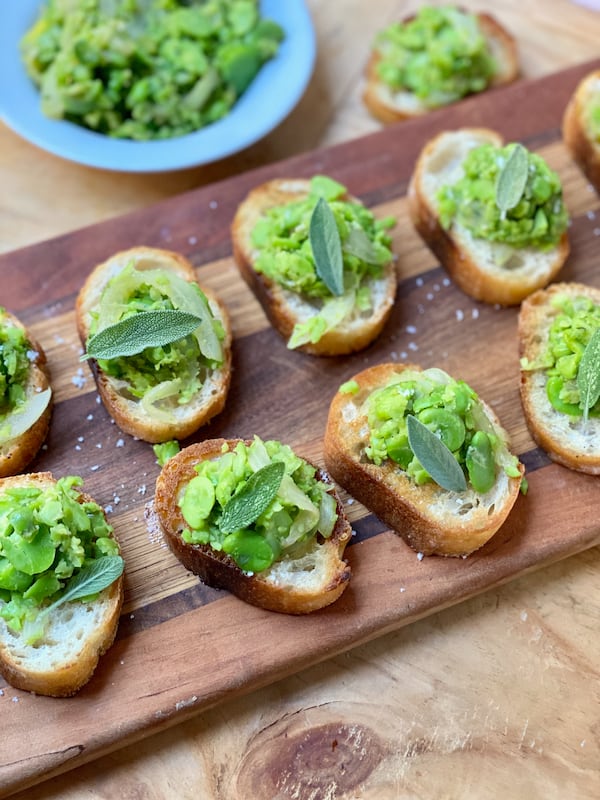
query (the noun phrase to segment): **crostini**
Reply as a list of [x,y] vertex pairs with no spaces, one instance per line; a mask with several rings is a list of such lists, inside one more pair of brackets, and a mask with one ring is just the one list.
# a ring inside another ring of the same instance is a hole
[[275,441],[263,441],[256,437],[252,440],[216,439],[190,445],[165,462],[156,484],[155,509],[168,545],[185,567],[211,586],[226,589],[246,602],[268,610],[292,614],[306,614],[333,603],[344,591],[350,578],[350,567],[343,559],[344,550],[351,537],[351,530],[332,482],[325,472],[298,456],[287,446]]
[[141,317],[148,312],[183,312],[197,318],[196,329],[179,339],[168,335],[174,328],[168,323],[159,322],[159,333],[166,332],[166,343],[144,347],[131,354],[91,358],[99,393],[109,413],[122,430],[145,441],[156,443],[188,437],[223,409],[230,384],[231,370],[231,329],[227,310],[213,292],[197,283],[195,272],[189,261],[177,253],[148,247],[138,247],[116,254],[94,269],[79,292],[76,304],[76,323],[81,340],[89,355],[91,338],[106,331],[114,331],[135,316],[138,323],[151,322],[153,315]]
[[600,194],[600,70],[595,70],[583,78],[576,88],[565,110],[562,129],[563,138],[572,156],[596,190]]
[[[574,282],[555,284],[532,295],[521,305],[518,330],[521,361],[521,399],[528,428],[535,441],[556,462],[574,470],[595,475],[600,475],[600,345],[600,289]],[[595,354],[588,350],[594,333],[596,343]]]
[[107,522],[103,509],[88,495],[80,491],[81,478],[68,477],[55,480],[50,473],[31,473],[0,480],[0,667],[0,672],[13,687],[44,695],[60,697],[72,695],[89,681],[101,656],[112,644],[116,634],[123,597],[123,562],[112,528]]
[[394,23],[377,34],[366,70],[366,84],[363,95],[364,103],[375,118],[386,123],[418,117],[434,109],[453,103],[470,94],[512,82],[518,76],[519,68],[516,45],[513,37],[494,17],[485,13],[474,14],[452,6],[422,6],[416,14],[403,21]]
[[[386,229],[395,223],[393,219],[376,220],[370,211],[348,194],[344,186],[324,176],[315,176],[312,180],[296,179],[279,179],[270,181],[252,190],[239,207],[232,223],[232,241],[235,260],[242,276],[255,294],[272,325],[286,341],[289,348],[320,356],[344,355],[363,349],[379,335],[390,314],[395,299],[397,279]],[[338,286],[332,288],[324,272],[329,271],[332,263]],[[314,222],[320,210],[329,218],[329,226]],[[329,257],[318,250],[325,237],[328,241]]]
[[24,470],[37,454],[45,439],[49,428],[52,405],[52,396],[45,352],[16,317],[3,308],[0,308],[0,478],[16,474]]
[[423,555],[466,556],[484,545],[505,521],[519,493],[524,469],[516,457],[509,452],[507,435],[493,412],[466,383],[454,380],[440,369],[390,363],[370,367],[343,384],[331,402],[324,441],[325,466],[335,480],[403,538],[409,546]]
[[476,300],[503,305],[516,305],[534,291],[547,285],[561,269],[569,253],[567,232],[568,216],[563,200],[561,181],[540,156],[515,143],[504,146],[499,134],[486,128],[465,128],[439,134],[426,144],[418,158],[409,187],[409,213],[418,232],[460,289]]

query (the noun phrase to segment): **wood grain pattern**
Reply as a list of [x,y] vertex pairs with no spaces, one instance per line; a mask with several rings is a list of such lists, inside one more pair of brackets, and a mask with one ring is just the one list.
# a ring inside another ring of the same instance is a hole
[[[467,101],[454,109],[327,150],[310,154],[166,201],[161,204],[0,258],[3,302],[22,317],[46,347],[58,398],[47,446],[34,468],[82,474],[87,488],[101,504],[112,507],[111,519],[122,541],[127,567],[127,600],[118,640],[91,683],[76,698],[60,701],[38,698],[3,687],[4,734],[0,746],[0,792],[10,793],[187,718],[216,703],[267,684],[311,664],[597,543],[600,538],[596,513],[597,481],[552,465],[536,450],[523,424],[517,391],[516,311],[475,304],[453,287],[409,226],[403,197],[414,159],[424,140],[440,129],[465,124],[486,124],[539,150],[563,176],[567,203],[573,215],[572,255],[561,277],[598,284],[593,217],[599,204],[557,138],[561,112],[579,77],[593,65],[585,65],[564,73]],[[98,402],[91,374],[78,363],[79,346],[73,325],[73,301],[85,273],[114,251],[139,244],[170,247],[189,256],[198,269],[198,277],[221,294],[233,317],[235,371],[227,411],[201,432],[202,437],[259,434],[283,439],[317,462],[328,399],[345,378],[366,365],[389,359],[413,359],[426,366],[437,364],[468,381],[493,405],[530,469],[530,495],[520,499],[507,524],[484,550],[467,560],[419,559],[357,504],[347,503],[358,536],[348,552],[355,573],[350,588],[336,605],[307,619],[292,619],[251,608],[221,592],[201,588],[164,548],[148,505],[158,470],[150,446],[119,433]],[[401,283],[392,319],[377,344],[352,358],[320,360],[289,352],[267,324],[258,305],[242,283],[229,256],[228,225],[237,204],[251,186],[272,176],[308,176],[318,170],[341,180],[379,214],[392,213],[400,218],[393,237]],[[236,779],[241,798],[255,784],[251,769],[242,765]],[[343,728],[336,748],[359,733]],[[386,748],[373,736],[371,750],[382,755]],[[360,782],[369,764],[360,766],[353,780]],[[331,736],[323,715],[323,737]]]

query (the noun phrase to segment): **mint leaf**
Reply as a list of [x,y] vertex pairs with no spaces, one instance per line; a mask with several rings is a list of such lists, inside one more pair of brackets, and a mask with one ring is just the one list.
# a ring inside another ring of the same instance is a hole
[[583,353],[579,366],[577,377],[577,386],[580,393],[580,405],[583,410],[583,415],[584,421],[587,421],[589,410],[597,403],[600,398],[600,328],[594,332],[587,345]]
[[103,329],[87,340],[87,351],[80,360],[89,358],[102,359],[111,359],[138,354],[148,347],[157,347],[177,341],[194,332],[203,322],[201,317],[184,311],[164,309],[137,313]]
[[273,462],[253,473],[237,494],[233,495],[225,506],[219,524],[222,533],[230,533],[248,527],[263,513],[275,497],[280,487],[285,469],[283,462]]
[[309,228],[309,237],[314,259],[317,274],[325,284],[332,294],[339,296],[344,293],[343,274],[343,261],[341,241],[334,215],[327,202],[321,197],[318,201],[311,216]]
[[415,456],[434,481],[443,488],[449,491],[461,492],[467,490],[467,484],[465,476],[461,467],[449,448],[431,431],[413,415],[407,415],[407,423],[409,444]]
[[498,177],[496,188],[496,203],[502,214],[515,207],[519,202],[525,189],[528,174],[529,162],[527,150],[521,144],[517,143],[511,152]]

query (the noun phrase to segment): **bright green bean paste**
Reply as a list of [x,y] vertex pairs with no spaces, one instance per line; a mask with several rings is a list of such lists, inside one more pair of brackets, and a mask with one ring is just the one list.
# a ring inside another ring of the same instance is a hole
[[376,67],[379,78],[394,91],[413,93],[427,108],[434,108],[451,103],[469,94],[483,91],[489,85],[497,70],[496,64],[476,16],[452,6],[422,6],[415,17],[406,22],[397,22],[380,32],[375,40],[375,49],[380,58]]
[[224,117],[248,87],[264,63],[274,57],[284,36],[282,29],[272,20],[261,18],[258,0],[48,0],[38,19],[21,42],[22,55],[29,74],[40,90],[42,110],[48,117],[68,120],[111,137],[139,140],[163,139],[180,136],[200,129]]
[[0,429],[4,419],[25,403],[26,394],[24,385],[27,379],[31,364],[29,357],[31,347],[23,328],[10,324],[5,317],[5,310],[0,307]]
[[[255,573],[265,571],[275,562],[287,556],[301,555],[317,534],[326,539],[331,536],[337,519],[337,506],[335,498],[328,490],[332,487],[316,478],[316,469],[293,452],[290,447],[273,440],[264,442],[257,436],[249,446],[239,441],[232,450],[225,444],[222,453],[217,459],[203,461],[196,466],[197,475],[187,484],[179,502],[183,517],[188,526],[182,533],[183,541],[192,544],[210,545],[213,550],[228,554],[244,572]],[[279,462],[284,465],[284,473],[278,490],[273,499],[254,521],[241,529],[226,533],[221,530],[220,523],[225,508],[232,497],[243,490],[251,476],[265,466]]]
[[489,491],[495,483],[498,470],[502,469],[511,477],[520,477],[517,458],[509,453],[504,441],[492,425],[483,410],[477,395],[465,382],[454,380],[441,370],[433,368],[422,371],[407,370],[400,373],[386,386],[371,393],[367,402],[369,441],[366,451],[367,458],[378,466],[389,460],[396,463],[418,486],[433,481],[415,456],[409,444],[406,416],[411,414],[439,437],[452,453],[461,467],[470,486],[481,494]]
[[122,393],[132,399],[140,399],[142,407],[150,416],[167,421],[172,421],[174,407],[187,404],[200,390],[212,371],[224,362],[222,343],[225,334],[222,324],[212,313],[206,297],[197,284],[183,279],[169,270],[155,269],[138,269],[132,261],[106,285],[97,309],[91,312],[90,336],[105,328],[133,315],[148,311],[177,309],[195,314],[202,319],[202,324],[195,332],[177,341],[160,346],[150,347],[135,355],[98,360],[98,364],[105,373],[113,378]]
[[[254,268],[285,289],[300,294],[304,300],[315,304],[316,314],[304,322],[297,324],[288,344],[289,349],[309,342],[316,343],[328,331],[355,315],[372,310],[371,290],[367,282],[383,276],[385,265],[392,260],[391,239],[386,231],[395,224],[395,218],[389,217],[379,220],[363,204],[348,199],[346,187],[326,176],[312,177],[308,195],[301,199],[267,209],[257,222],[251,234],[252,245],[256,252]],[[327,202],[333,214],[342,245],[344,294],[335,298],[317,273],[309,235],[310,218],[320,197]]]
[[112,527],[107,523],[101,508],[94,501],[78,502],[79,493],[75,489],[83,483],[80,477],[70,476],[59,479],[56,484],[47,488],[36,486],[15,486],[4,489],[0,495],[0,615],[12,631],[19,632],[26,621],[33,621],[41,609],[58,598],[69,579],[100,556],[118,555],[118,545],[111,535]]
[[[525,370],[543,369],[547,376],[546,391],[549,401],[556,410],[574,417],[581,417],[583,413],[583,406],[577,381],[580,362],[586,347],[595,331],[600,328],[600,305],[594,303],[590,298],[583,296],[572,297],[560,294],[553,298],[552,303],[557,312],[550,327],[547,346],[538,364],[523,361],[522,366]],[[589,416],[600,417],[600,399],[589,410]]]
[[568,226],[568,215],[563,200],[560,178],[537,153],[528,152],[528,167],[527,180],[519,202],[511,209],[503,213],[496,203],[496,186],[500,174],[515,144],[509,144],[503,147],[497,147],[491,144],[484,144],[470,150],[463,163],[463,175],[455,184],[441,187],[437,194],[441,224],[446,229],[456,222],[468,229],[474,237],[507,244],[515,248],[532,247],[542,250],[550,249],[556,246]]

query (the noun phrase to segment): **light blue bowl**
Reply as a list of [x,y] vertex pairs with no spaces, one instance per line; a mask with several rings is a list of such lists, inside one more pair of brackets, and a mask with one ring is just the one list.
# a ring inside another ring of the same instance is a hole
[[42,114],[39,93],[27,74],[20,56],[19,41],[35,20],[44,0],[0,0],[0,118],[20,136],[36,145],[63,158],[93,167],[126,172],[158,172],[181,169],[212,162],[242,150],[265,136],[287,116],[299,101],[312,75],[316,53],[315,35],[310,16],[303,0],[261,0],[261,14],[280,23],[285,32],[285,38],[276,57],[265,64],[249,88],[225,118],[195,133],[167,140],[144,142],[112,139],[69,122],[49,119]]

